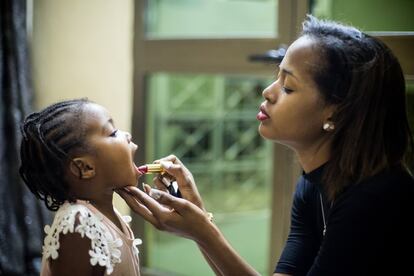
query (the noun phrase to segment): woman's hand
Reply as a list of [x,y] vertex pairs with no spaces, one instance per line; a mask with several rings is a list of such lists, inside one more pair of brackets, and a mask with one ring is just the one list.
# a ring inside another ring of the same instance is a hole
[[126,202],[132,210],[140,215],[146,220],[155,226],[157,229],[170,232],[180,236],[188,238],[197,241],[203,240],[209,233],[208,229],[213,227],[206,214],[202,209],[185,199],[175,197],[165,192],[155,189],[151,189],[147,185],[145,189],[151,196],[140,190],[136,187],[130,186],[123,189],[117,190],[119,194]]
[[157,160],[153,163],[160,163],[164,169],[167,173],[166,177],[161,175],[153,179],[156,187],[161,190],[166,191],[165,185],[167,185],[170,183],[163,183],[163,181],[168,181],[168,178],[171,177],[176,180],[179,189],[183,198],[191,202],[203,210],[205,210],[203,202],[197,188],[192,174],[185,166],[177,157],[173,155],[168,156]]
[[199,207],[185,199],[175,197],[165,192],[156,189],[152,189],[148,186],[144,187],[151,196],[135,187],[130,186],[118,191],[121,196],[133,210],[155,226],[158,230],[163,230],[194,240],[199,246],[211,267],[217,275],[259,275],[249,264],[245,262],[231,246],[219,230],[208,218],[205,212]]

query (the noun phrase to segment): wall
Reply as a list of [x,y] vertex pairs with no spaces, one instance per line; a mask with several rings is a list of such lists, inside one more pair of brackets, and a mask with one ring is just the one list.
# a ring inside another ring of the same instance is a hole
[[[127,0],[73,0],[69,1],[57,0],[33,0],[32,48],[33,83],[35,94],[35,108],[38,109],[57,101],[71,98],[86,97],[106,107],[112,115],[118,128],[130,131],[131,127],[132,105],[132,48],[133,26],[133,0]],[[128,209],[119,197],[115,197],[115,204],[124,214]]]

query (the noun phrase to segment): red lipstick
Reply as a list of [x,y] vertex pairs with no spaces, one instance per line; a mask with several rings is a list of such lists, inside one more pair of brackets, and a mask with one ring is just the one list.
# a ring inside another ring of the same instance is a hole
[[258,121],[263,121],[270,118],[270,116],[266,113],[265,108],[263,103],[260,107],[260,110],[256,117]]
[[163,166],[162,168],[161,164],[146,164],[138,167],[138,171],[144,174],[161,173],[162,174],[165,172]]

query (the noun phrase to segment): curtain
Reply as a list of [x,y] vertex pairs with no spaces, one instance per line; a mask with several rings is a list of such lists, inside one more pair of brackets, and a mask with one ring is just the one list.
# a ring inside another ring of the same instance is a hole
[[30,110],[32,99],[32,93],[30,85],[30,73],[26,24],[26,0],[0,0],[0,7],[0,141],[0,275],[39,275],[41,256],[41,248],[43,240],[43,225],[49,222],[51,215],[26,187],[21,180],[18,173],[20,137],[19,126],[24,117]]

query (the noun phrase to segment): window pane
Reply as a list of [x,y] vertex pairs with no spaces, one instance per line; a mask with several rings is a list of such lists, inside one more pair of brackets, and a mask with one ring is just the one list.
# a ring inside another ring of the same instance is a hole
[[312,13],[316,16],[341,21],[347,24],[353,25],[365,31],[414,31],[414,17],[412,14],[414,10],[414,1],[410,0],[363,0],[312,0]]
[[[271,144],[260,137],[257,131],[258,125],[256,118],[263,88],[270,82],[270,78],[239,76],[172,74],[158,74],[149,77],[149,97],[150,117],[148,121],[148,141],[152,141],[154,145],[149,145],[147,159],[152,160],[173,153],[183,160],[192,172],[207,209],[214,213],[215,222],[238,251],[258,270],[265,276],[267,267],[269,239],[271,170]],[[155,231],[151,233],[149,267],[181,275],[213,275],[194,243]]]
[[147,38],[171,38],[175,39],[186,38],[245,38],[276,37],[277,31],[277,0],[173,0],[147,0],[146,18]]

